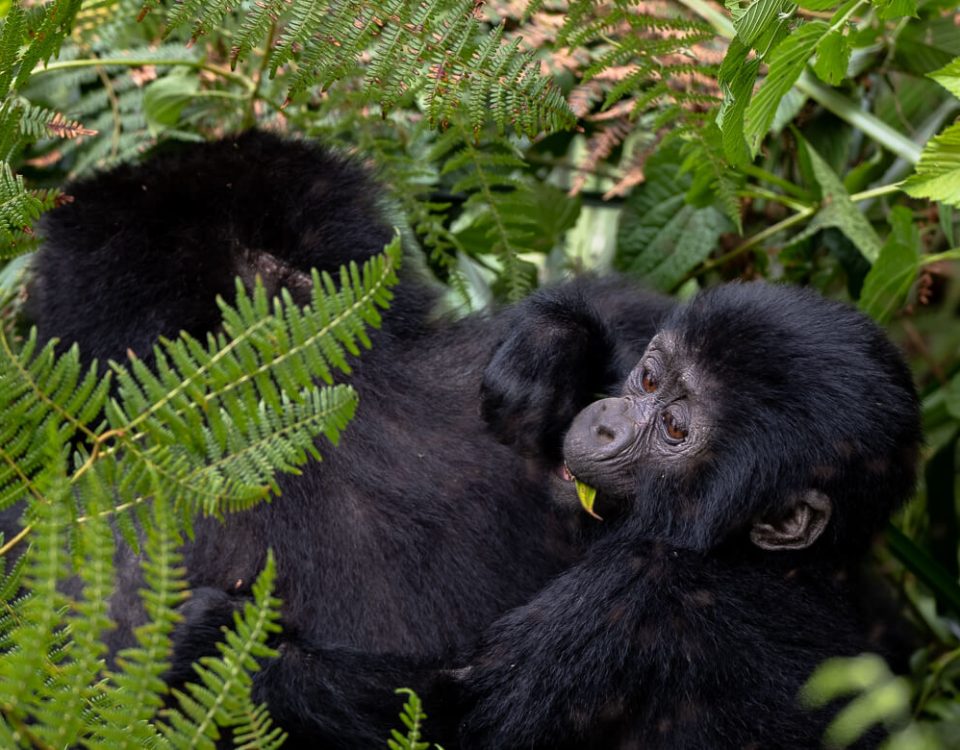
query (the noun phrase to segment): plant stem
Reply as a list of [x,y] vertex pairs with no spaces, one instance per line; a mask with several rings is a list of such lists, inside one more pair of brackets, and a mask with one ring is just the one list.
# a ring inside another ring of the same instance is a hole
[[794,199],[758,186],[752,186],[738,192],[742,196],[771,201],[781,204],[795,211],[800,211],[809,207],[808,203],[800,202]]
[[818,206],[812,206],[803,209],[781,221],[765,229],[749,238],[732,250],[718,258],[703,264],[700,268],[696,270],[694,275],[699,275],[722,265],[780,232],[799,224],[816,213]]
[[92,58],[52,62],[45,66],[38,66],[31,74],[35,76],[59,70],[103,66],[141,67],[150,65],[157,66],[176,66],[187,67],[210,72],[239,84],[251,91],[255,90],[255,83],[248,77],[222,67],[194,60],[189,60],[165,58],[108,58]]
[[859,202],[869,200],[898,192],[900,192],[902,182],[897,182],[889,184],[882,185],[850,195],[851,202]]
[[796,88],[814,100],[830,112],[875,140],[881,145],[899,157],[913,164],[917,163],[922,149],[911,140],[872,115],[862,110],[860,106],[818,81],[805,70],[796,83]]
[[244,128],[249,128],[254,126],[256,122],[256,104],[264,75],[270,59],[270,53],[274,43],[277,27],[277,21],[275,20],[270,24],[268,37],[265,45],[261,62],[256,72],[254,80],[254,86],[249,93],[249,100],[244,119]]
[[808,201],[812,198],[808,192],[791,182],[768,171],[754,164],[749,164],[741,168],[743,172],[748,175],[777,186],[787,193],[802,201]]
[[[814,215],[822,207],[818,204],[799,208],[796,213],[777,223],[757,233],[727,253],[718,258],[703,264],[689,276],[696,276],[720,266],[773,236],[802,222]],[[850,195],[850,200],[854,202],[869,200],[880,196],[894,193],[900,190],[900,183],[888,184]],[[960,257],[960,249],[956,249],[926,258],[924,264]],[[775,197],[772,195],[763,197]]]
[[0,548],[0,558],[2,558],[31,532],[33,528],[33,524],[28,524]]

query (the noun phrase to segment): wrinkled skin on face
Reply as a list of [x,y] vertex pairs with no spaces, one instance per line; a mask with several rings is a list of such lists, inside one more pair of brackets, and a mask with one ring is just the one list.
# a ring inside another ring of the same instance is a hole
[[564,439],[564,461],[570,473],[579,480],[597,489],[599,495],[618,504],[629,502],[636,489],[638,475],[672,476],[682,480],[709,448],[710,436],[715,418],[710,405],[710,390],[708,378],[679,351],[676,339],[664,332],[652,340],[641,360],[626,379],[621,396],[596,401],[578,414]]

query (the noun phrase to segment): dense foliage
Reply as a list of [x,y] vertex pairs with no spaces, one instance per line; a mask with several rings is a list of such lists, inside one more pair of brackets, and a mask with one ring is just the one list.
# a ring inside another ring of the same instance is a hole
[[[897,678],[876,658],[826,665],[809,687],[808,700],[820,703],[841,692],[862,693],[830,731],[833,744],[847,744],[874,720],[895,726],[894,747],[949,747],[960,743],[960,526],[956,498],[960,407],[960,284],[955,280],[960,253],[960,121],[960,14],[949,0],[727,0],[527,2],[227,0],[70,0],[7,3],[0,7],[0,509],[26,501],[26,530],[0,544],[5,561],[29,546],[0,587],[7,605],[0,615],[0,745],[11,747],[207,746],[227,726],[239,747],[274,747],[283,737],[249,697],[249,675],[277,622],[270,564],[220,658],[207,661],[193,686],[164,710],[161,681],[184,579],[174,549],[196,513],[227,514],[269,496],[274,471],[290,470],[314,453],[313,435],[337,436],[351,416],[356,398],[347,386],[323,386],[345,350],[354,352],[388,300],[398,245],[364,268],[322,283],[309,310],[240,292],[217,338],[164,343],[153,372],[139,360],[82,371],[76,354],[39,347],[17,317],[37,217],[70,196],[58,190],[66,178],[131,159],[159,141],[203,139],[255,125],[323,139],[370,160],[390,190],[404,234],[419,241],[435,273],[450,286],[449,304],[468,310],[525,295],[534,285],[586,269],[617,269],[681,297],[724,279],[760,277],[809,284],[831,296],[849,299],[887,326],[911,356],[923,397],[927,437],[923,483],[878,553],[877,566],[920,633],[910,678]],[[102,641],[112,574],[113,525],[144,552],[150,622],[138,635],[140,646],[107,667]],[[397,747],[421,747],[421,707],[412,697]],[[83,596],[69,596],[58,582],[79,576]],[[110,377],[118,382],[117,399],[108,399]]]

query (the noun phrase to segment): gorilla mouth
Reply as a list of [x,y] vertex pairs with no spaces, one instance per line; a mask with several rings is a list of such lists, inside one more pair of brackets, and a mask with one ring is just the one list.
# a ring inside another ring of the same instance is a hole
[[578,498],[585,512],[592,517],[598,520],[604,520],[594,510],[597,493],[597,489],[583,482],[576,478],[565,462],[556,469],[556,473],[560,479],[567,483],[573,482],[575,486]]

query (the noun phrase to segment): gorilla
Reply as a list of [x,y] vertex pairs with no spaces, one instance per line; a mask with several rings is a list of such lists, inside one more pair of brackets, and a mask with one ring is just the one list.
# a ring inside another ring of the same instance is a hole
[[[587,296],[563,297],[563,288],[541,292],[516,307],[515,325],[494,354],[483,383],[484,412],[502,438],[535,435],[544,422],[569,423],[562,444],[564,486],[554,486],[558,502],[577,503],[605,520],[589,535],[587,553],[526,603],[507,612],[486,629],[475,646],[440,664],[331,648],[289,635],[282,636],[284,658],[267,664],[258,686],[279,720],[302,737],[324,738],[334,746],[373,747],[389,726],[387,687],[402,682],[419,690],[430,717],[425,734],[445,747],[466,750],[764,748],[798,750],[820,746],[826,725],[840,706],[808,711],[797,695],[817,664],[832,656],[853,655],[869,649],[858,610],[857,572],[872,539],[913,489],[921,437],[918,400],[904,359],[879,328],[856,311],[805,290],[754,283],[718,287],[671,311],[611,397],[596,400],[575,414],[562,405],[570,384],[547,365],[553,352],[583,352],[597,341],[598,310]],[[565,368],[612,368],[622,355],[608,338],[606,346],[565,362]],[[365,726],[368,744],[342,744]],[[883,738],[873,731],[857,747],[875,747]]]
[[[870,542],[912,492],[921,437],[918,400],[904,359],[877,326],[856,311],[805,290],[754,283],[711,289],[669,314],[613,397],[595,401],[575,416],[562,444],[565,465],[589,508],[613,521],[584,557],[526,604],[509,612],[488,628],[459,678],[466,697],[459,737],[463,748],[808,748],[820,746],[826,724],[838,708],[812,713],[799,706],[798,690],[824,658],[869,650],[857,615],[856,574]],[[499,366],[524,373],[544,350],[512,347]],[[531,416],[529,405],[507,397],[497,410]],[[576,350],[575,340],[552,343]]]
[[[289,746],[363,748],[382,745],[398,709],[389,689],[408,684],[422,693],[436,739],[448,748],[804,748],[818,745],[831,711],[808,713],[797,704],[797,691],[820,660],[866,649],[854,601],[856,571],[871,539],[912,490],[920,435],[917,399],[904,360],[879,329],[855,311],[802,290],[758,284],[723,286],[680,306],[618,279],[582,279],[542,290],[512,308],[455,321],[436,313],[437,292],[409,262],[371,350],[350,364],[361,404],[339,447],[298,475],[280,478],[281,498],[220,522],[202,518],[183,552],[194,597],[186,606],[171,681],[187,679],[191,660],[209,651],[249,585],[272,547],[277,558],[285,630],[276,644],[281,652],[254,677],[255,694],[291,734]],[[229,294],[234,276],[307,299],[310,267],[326,270],[376,254],[391,237],[387,213],[364,170],[315,146],[252,133],[178,150],[70,186],[74,201],[49,215],[28,308],[43,335],[79,344],[88,357],[146,356],[157,337],[211,330],[220,322],[213,296]],[[121,624],[110,647],[121,648],[142,617],[131,572],[112,599],[112,614]]]
[[[644,348],[671,301],[615,280],[589,280],[563,287],[563,299],[590,296],[598,310],[578,350],[550,352],[512,385],[498,380],[512,400],[534,399],[543,415],[498,415],[500,438],[486,427],[478,405],[485,367],[525,313],[519,308],[457,320],[437,312],[439,292],[408,258],[381,328],[371,332],[372,349],[350,363],[361,405],[336,450],[323,450],[324,459],[278,480],[282,497],[222,521],[202,518],[182,551],[194,600],[183,609],[189,626],[180,634],[183,656],[170,679],[193,676],[188,666],[194,647],[210,650],[220,631],[203,629],[212,612],[226,612],[246,594],[272,548],[278,565],[277,589],[287,632],[332,647],[433,658],[464,650],[498,616],[527,600],[577,557],[594,521],[552,505],[549,488],[558,481],[563,423],[550,414],[574,414],[599,393],[609,393]],[[309,301],[310,268],[330,271],[381,252],[394,233],[381,190],[363,168],[316,145],[253,132],[216,142],[183,146],[159,153],[140,165],[124,166],[65,187],[73,200],[45,217],[27,308],[42,337],[78,344],[85,359],[149,358],[159,336],[175,337],[182,329],[198,337],[220,325],[217,294],[231,299],[237,275],[249,286],[258,275],[271,293],[285,286],[299,303]],[[141,623],[139,561],[122,545],[118,589],[110,603],[118,628],[107,635],[112,653],[131,644],[132,630]],[[603,367],[568,365],[567,359],[595,360],[609,344],[623,354]],[[550,395],[527,389],[526,378],[550,372]],[[561,317],[566,302],[545,297],[539,303]]]

